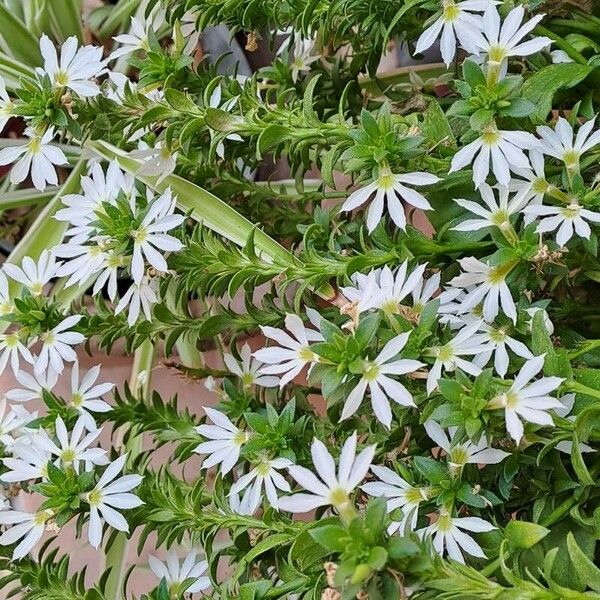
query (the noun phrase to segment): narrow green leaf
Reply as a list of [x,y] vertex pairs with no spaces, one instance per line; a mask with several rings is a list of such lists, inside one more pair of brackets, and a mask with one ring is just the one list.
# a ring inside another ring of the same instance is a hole
[[567,546],[570,558],[582,581],[586,583],[589,588],[600,592],[600,571],[579,547],[572,532],[569,532],[567,536]]
[[13,57],[31,66],[38,66],[42,64],[41,55],[39,51],[39,41],[20,19],[16,16],[4,5],[0,3],[0,35],[6,42]]

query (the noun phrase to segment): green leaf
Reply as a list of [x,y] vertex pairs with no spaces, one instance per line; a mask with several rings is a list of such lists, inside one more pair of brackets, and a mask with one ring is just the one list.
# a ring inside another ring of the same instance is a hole
[[486,86],[486,80],[485,75],[480,67],[475,61],[468,59],[463,62],[462,68],[463,72],[463,76],[465,80],[469,85],[473,89],[478,86]]
[[536,110],[531,116],[534,121],[539,123],[544,122],[552,107],[553,98],[558,90],[571,88],[581,82],[592,72],[593,68],[589,66],[576,63],[561,63],[547,66],[538,71],[524,82],[522,91],[523,98],[536,105]]
[[387,548],[390,558],[395,559],[400,559],[409,556],[414,556],[419,554],[420,548],[418,544],[410,539],[405,537],[394,536],[389,540]]
[[331,552],[343,552],[348,538],[348,533],[343,527],[336,525],[327,525],[325,526],[311,529],[309,533],[311,537],[325,548]]
[[371,138],[375,140],[379,140],[381,133],[377,122],[370,112],[365,109],[361,110],[361,123],[366,132]]
[[505,538],[513,548],[520,549],[529,549],[539,542],[550,533],[550,530],[540,525],[534,523],[523,521],[511,520],[504,529]]
[[414,456],[414,465],[421,473],[425,477],[432,483],[437,484],[439,483],[448,477],[448,472],[447,468],[444,464],[429,457],[421,456]]
[[494,115],[493,111],[485,109],[478,109],[470,118],[469,123],[471,128],[475,131],[480,131],[493,119]]
[[35,35],[27,28],[25,24],[12,13],[4,4],[0,3],[0,37],[4,39],[13,57],[29,66],[41,66],[42,62],[42,58],[39,49],[39,41]]
[[377,571],[382,570],[385,566],[388,558],[388,554],[386,549],[380,546],[375,546],[377,547],[372,548],[369,555],[368,564],[372,569]]
[[588,587],[596,591],[600,592],[600,569],[594,565],[594,564],[579,547],[572,532],[567,533],[567,545],[569,556],[573,565],[577,571],[582,581],[586,583]]
[[524,98],[514,98],[510,100],[510,106],[501,110],[504,115],[517,118],[521,118],[526,117],[534,113],[536,109],[536,105],[530,101]]
[[582,484],[591,486],[595,485],[595,481],[589,472],[583,458],[577,432],[574,430],[572,439],[573,443],[571,453],[571,462],[572,464],[578,479]]
[[455,145],[456,141],[446,115],[444,113],[439,104],[435,99],[431,99],[426,110],[423,114],[423,122],[421,128],[421,132],[424,138],[433,145],[443,142],[447,145]]

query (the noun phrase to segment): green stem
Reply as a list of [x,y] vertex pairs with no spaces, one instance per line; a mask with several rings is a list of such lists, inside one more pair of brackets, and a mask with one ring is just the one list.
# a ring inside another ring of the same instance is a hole
[[579,382],[573,381],[572,380],[564,383],[563,385],[565,390],[589,396],[594,398],[600,400],[600,391],[593,388],[587,386]]
[[[533,33],[548,37],[548,38],[552,39],[553,43],[568,54],[568,56],[576,62],[583,65],[587,65],[588,63],[587,59],[570,44],[564,40],[561,36],[542,26],[540,25],[534,28]],[[571,27],[573,26],[573,22],[569,21]]]
[[[111,569],[106,584],[106,597],[116,600],[119,596],[122,584],[129,542],[127,533],[119,532],[105,555],[105,567]],[[146,340],[135,352],[130,381],[130,388],[134,394],[146,396],[150,388],[151,376],[155,355],[155,348],[150,340]],[[132,435],[125,446],[125,450],[128,454],[129,461],[133,460],[141,453],[143,435]]]
[[581,345],[581,347],[568,353],[568,359],[571,361],[587,353],[592,351],[597,348],[600,348],[600,340],[588,340]]

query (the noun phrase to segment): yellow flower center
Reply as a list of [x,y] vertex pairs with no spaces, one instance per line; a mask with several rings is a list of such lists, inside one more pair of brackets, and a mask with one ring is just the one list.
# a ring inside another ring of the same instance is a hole
[[250,387],[254,382],[254,377],[252,373],[243,373],[241,379],[243,386],[248,387]]
[[76,454],[73,448],[69,447],[68,446],[61,454],[61,460],[65,463],[71,463],[75,460],[76,456]]
[[146,229],[145,228],[141,228],[137,230],[132,230],[130,234],[134,241],[140,243],[144,242],[147,238],[148,237],[148,233]]
[[501,328],[497,328],[499,329],[492,329],[489,333],[490,338],[493,342],[498,343],[500,343],[504,341],[507,335],[505,331]]
[[42,145],[40,136],[35,136],[30,139],[27,145],[29,155],[30,154],[35,155],[40,153]]
[[334,488],[330,491],[329,496],[329,500],[332,505],[337,508],[344,506],[349,500],[347,492],[343,488],[339,487],[338,488]]
[[501,138],[500,134],[496,128],[487,128],[482,132],[481,139],[485,145],[492,146],[496,145]]
[[375,381],[378,377],[380,373],[380,367],[375,362],[365,361],[363,368],[363,377],[368,381]]
[[247,441],[249,436],[248,433],[247,433],[243,431],[239,431],[234,435],[232,439],[233,443],[239,446],[243,445]]
[[303,347],[298,350],[298,357],[302,360],[306,362],[314,362],[318,361],[318,357],[311,351],[309,347]]
[[500,44],[496,44],[491,46],[489,50],[488,57],[488,61],[491,63],[502,63],[506,56],[506,48]]
[[95,489],[87,494],[86,500],[90,506],[99,506],[102,502],[103,496],[101,490]]
[[437,530],[441,532],[448,532],[452,527],[452,520],[448,512],[442,512],[439,516],[436,526]]
[[579,153],[575,150],[567,150],[563,156],[563,160],[567,168],[576,168],[579,163]]
[[62,70],[60,70],[56,73],[55,78],[55,82],[57,86],[61,87],[65,86],[69,83],[70,79],[69,74]]
[[53,516],[53,512],[47,508],[46,510],[42,510],[37,512],[33,518],[33,522],[35,526],[40,526],[45,524],[47,520]]
[[560,209],[561,214],[567,219],[573,219],[580,215],[581,208],[577,203],[573,203],[569,205]]
[[442,362],[446,362],[451,361],[454,357],[454,350],[451,344],[445,344],[447,345],[437,348],[437,358]]
[[264,476],[268,475],[269,471],[270,471],[270,467],[269,463],[265,462],[259,464],[256,468],[258,474],[264,477]]
[[547,190],[549,186],[545,179],[541,178],[536,178],[532,183],[531,189],[534,193],[539,194],[544,194]]
[[458,18],[462,10],[457,6],[453,0],[445,0],[443,4],[443,17],[444,21],[448,22],[452,22],[458,19]]

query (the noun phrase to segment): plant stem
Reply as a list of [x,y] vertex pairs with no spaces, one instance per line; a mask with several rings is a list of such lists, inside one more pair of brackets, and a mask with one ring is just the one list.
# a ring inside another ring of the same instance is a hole
[[594,398],[600,400],[600,391],[593,388],[587,386],[581,383],[572,380],[564,383],[564,386],[567,391],[571,391],[577,393],[589,396]]

